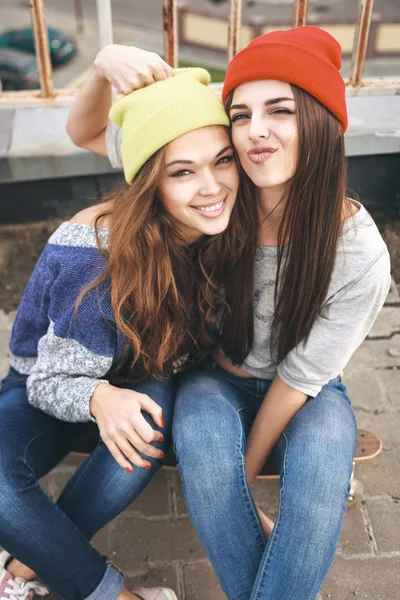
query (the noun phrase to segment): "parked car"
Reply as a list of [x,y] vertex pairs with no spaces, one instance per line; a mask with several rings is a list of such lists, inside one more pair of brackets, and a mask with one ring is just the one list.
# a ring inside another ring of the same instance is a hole
[[[61,64],[71,59],[77,51],[77,47],[74,40],[71,36],[53,28],[48,28],[48,32],[50,48],[50,53],[53,66]],[[33,54],[34,52],[34,38],[32,28],[26,28],[24,29],[10,30],[0,34],[0,47],[7,47]]]
[[29,89],[36,89],[40,87],[40,83],[38,73],[36,59],[30,54],[12,49],[13,48],[0,47],[0,76],[1,88],[5,91]]

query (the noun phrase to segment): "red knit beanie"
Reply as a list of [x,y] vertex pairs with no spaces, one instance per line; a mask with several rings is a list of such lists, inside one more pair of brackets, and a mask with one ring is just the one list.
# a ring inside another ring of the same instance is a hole
[[241,84],[250,81],[265,79],[284,81],[302,88],[317,99],[337,117],[346,132],[348,121],[345,94],[345,83],[340,73],[341,63],[341,48],[338,42],[327,32],[315,26],[301,26],[296,28],[271,32],[263,35],[255,39],[235,56],[229,64],[223,88],[222,97],[224,103],[230,91]]

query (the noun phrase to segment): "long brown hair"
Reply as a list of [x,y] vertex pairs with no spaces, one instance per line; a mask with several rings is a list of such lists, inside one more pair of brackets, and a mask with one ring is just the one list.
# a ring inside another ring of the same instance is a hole
[[[275,286],[275,305],[271,336],[271,349],[278,364],[308,334],[325,300],[333,269],[338,240],[342,226],[344,202],[346,195],[346,164],[343,132],[339,122],[319,101],[297,86],[292,85],[297,111],[298,137],[298,151],[297,164],[294,176],[288,183],[283,214],[278,233],[277,270]],[[250,188],[249,193],[257,194],[256,188],[252,182],[247,181],[246,186]],[[227,99],[226,106],[228,110],[232,102],[233,92]],[[284,245],[289,242],[286,253]]]
[[102,248],[98,236],[97,243],[106,258],[106,268],[80,295],[77,305],[88,291],[110,281],[111,307],[117,328],[125,341],[123,357],[114,370],[114,381],[141,381],[150,376],[161,378],[171,375],[176,359],[183,354],[189,355],[189,362],[197,364],[215,345],[213,332],[219,312],[227,308],[231,319],[240,324],[232,333],[232,342],[247,349],[250,344],[248,323],[240,325],[244,304],[251,305],[251,297],[247,290],[239,289],[233,271],[240,277],[251,276],[249,249],[256,232],[255,203],[251,206],[239,197],[232,212],[230,223],[227,230],[215,236],[202,236],[196,243],[189,245],[185,242],[159,199],[158,190],[164,166],[165,148],[161,148],[144,164],[130,186],[125,186],[103,199],[110,204],[95,217],[95,231],[103,218],[109,217],[109,233],[107,249]]
[[238,218],[241,222],[241,229],[242,239],[237,238],[238,233],[231,216],[231,223],[225,233],[228,255],[226,260],[215,265],[220,271],[218,278],[223,286],[226,304],[219,323],[218,339],[219,345],[234,364],[241,364],[250,351],[253,343],[254,331],[253,306],[254,276],[254,267],[257,243],[257,197],[254,186],[240,165],[239,160],[235,150],[235,157],[239,169],[240,179],[237,204]]

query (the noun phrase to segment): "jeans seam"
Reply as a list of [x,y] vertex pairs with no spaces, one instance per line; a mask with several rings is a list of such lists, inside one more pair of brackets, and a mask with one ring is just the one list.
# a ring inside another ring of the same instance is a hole
[[274,526],[269,545],[268,551],[266,556],[263,562],[261,573],[260,573],[256,591],[252,600],[256,600],[260,597],[259,595],[271,554],[281,520],[281,515],[283,503],[283,494],[285,485],[286,465],[289,442],[288,438],[285,432],[283,432],[283,436],[285,439],[286,444],[284,456],[280,490],[280,494],[279,507],[276,522]]
[[248,408],[241,408],[236,411],[237,418],[239,423],[240,432],[239,445],[239,453],[241,460],[241,469],[242,489],[244,492],[246,497],[247,503],[250,507],[251,513],[252,513],[253,521],[257,528],[257,532],[261,537],[261,545],[265,545],[265,539],[264,532],[261,526],[259,517],[254,507],[254,501],[250,491],[246,474],[245,463],[245,457],[241,449],[243,445],[244,434],[242,424],[238,413]]

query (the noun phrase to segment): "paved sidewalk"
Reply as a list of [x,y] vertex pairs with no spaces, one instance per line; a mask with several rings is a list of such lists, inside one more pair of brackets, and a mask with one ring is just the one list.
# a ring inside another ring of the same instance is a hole
[[[392,291],[370,335],[353,357],[346,370],[345,378],[360,427],[373,429],[382,437],[384,449],[380,457],[369,463],[358,466],[357,477],[364,483],[365,497],[362,505],[352,508],[347,512],[337,555],[327,580],[319,596],[319,600],[398,600],[400,596],[400,479],[399,474],[400,450],[400,298],[394,285]],[[103,553],[107,553],[127,574],[128,586],[161,584],[170,586],[177,590],[180,600],[221,600],[225,598],[218,585],[188,517],[177,472],[162,470],[136,503],[96,536],[94,543]],[[43,480],[43,486],[52,498],[56,498],[80,461],[78,457],[71,456]],[[270,514],[276,514],[278,499],[278,482],[258,482],[255,489],[256,500]],[[0,375],[7,369],[8,340],[13,316],[0,311]],[[57,600],[57,596],[53,593],[48,599]]]

